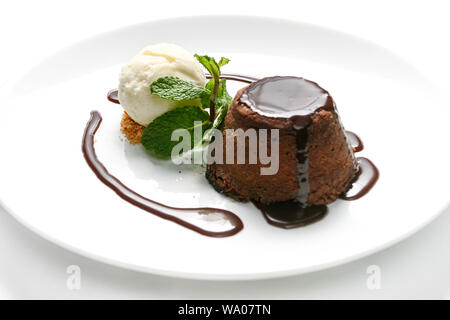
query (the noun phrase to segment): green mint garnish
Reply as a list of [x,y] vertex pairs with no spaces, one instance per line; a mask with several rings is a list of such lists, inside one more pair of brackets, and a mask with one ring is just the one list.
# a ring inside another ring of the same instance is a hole
[[151,93],[164,99],[168,99],[176,101],[185,101],[192,100],[206,96],[210,97],[208,96],[212,93],[207,89],[195,84],[181,79],[176,77],[170,76],[160,78],[153,82],[150,86]]
[[[222,57],[218,64],[215,59],[206,55],[200,56],[197,54],[194,55],[201,64],[208,70],[212,77],[210,81],[207,86],[212,93],[209,100],[210,121],[213,122],[216,117],[216,97],[218,97],[218,93],[219,89],[221,72],[220,68],[228,63],[230,60],[226,58]],[[205,105],[205,99],[201,102]]]
[[228,63],[230,60],[223,57],[218,62],[213,58],[206,55],[202,56],[195,54],[196,59],[211,73],[211,78],[204,88],[195,84],[176,77],[170,76],[160,78],[153,82],[150,86],[151,93],[164,99],[175,101],[187,101],[200,99],[202,107],[209,110],[209,116],[207,112],[196,106],[181,107],[167,112],[152,121],[145,129],[141,141],[142,145],[150,152],[155,155],[164,158],[170,157],[172,152],[173,147],[177,145],[180,141],[171,141],[172,133],[177,129],[187,129],[191,135],[191,149],[210,140],[212,133],[210,130],[208,135],[202,135],[201,141],[194,141],[194,122],[199,122],[202,130],[202,134],[209,128],[215,129],[219,128],[224,119],[230,105],[232,101],[232,97],[227,92],[225,79],[220,79],[221,72],[220,68]]
[[174,109],[165,113],[154,120],[146,127],[141,138],[141,142],[145,149],[157,156],[163,158],[170,158],[173,147],[177,145],[179,141],[171,141],[172,132],[178,129],[185,129],[190,132],[191,140],[191,147],[198,144],[198,142],[194,140],[194,124],[197,120],[201,122],[202,132],[203,134],[211,125],[208,113],[197,106],[187,106]]

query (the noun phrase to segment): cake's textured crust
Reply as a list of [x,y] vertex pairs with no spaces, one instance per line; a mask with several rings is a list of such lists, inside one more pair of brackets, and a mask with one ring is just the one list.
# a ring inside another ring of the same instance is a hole
[[[282,201],[295,200],[298,194],[299,186],[297,179],[296,136],[292,121],[287,118],[272,118],[261,115],[242,103],[239,99],[246,87],[238,92],[231,105],[224,122],[224,129],[246,129],[251,128],[280,129],[279,156],[279,172],[274,175],[260,175],[260,168],[265,165],[259,164],[248,164],[248,158],[244,164],[216,164],[208,165],[206,176],[216,190],[242,201],[252,200],[264,203],[272,203]],[[348,144],[336,112],[321,110],[312,116],[312,124],[308,127],[309,143],[309,180],[310,188],[308,198],[308,205],[326,204],[334,201],[347,187],[356,172],[354,163],[353,154],[349,151]],[[270,140],[268,136],[268,150],[270,150]],[[245,149],[248,156],[248,142]],[[224,130],[223,135],[225,141],[226,135]],[[224,155],[226,150],[224,145]]]
[[130,144],[140,144],[142,135],[145,129],[145,127],[141,125],[136,122],[125,112],[124,111],[123,116],[121,122],[121,132],[125,134],[126,138],[129,140]]
[[335,201],[341,193],[347,190],[349,184],[357,173],[356,166],[353,154],[348,145],[344,131],[341,126],[338,116],[335,112],[321,110],[314,115],[312,124],[308,129],[309,139],[309,174],[310,192],[308,198],[308,204],[326,204]]

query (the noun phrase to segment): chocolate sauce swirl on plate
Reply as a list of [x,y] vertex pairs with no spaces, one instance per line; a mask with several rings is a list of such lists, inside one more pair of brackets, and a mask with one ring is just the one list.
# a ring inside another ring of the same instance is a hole
[[184,227],[197,232],[203,235],[213,237],[226,237],[234,235],[243,229],[243,224],[239,217],[229,211],[217,208],[203,207],[205,208],[178,208],[165,205],[147,198],[137,193],[126,186],[122,182],[112,175],[107,170],[97,157],[94,144],[94,137],[102,121],[101,114],[97,111],[92,111],[90,119],[85,128],[82,144],[82,151],[87,162],[90,167],[99,179],[126,201],[136,206],[141,209],[157,216],[174,222]]

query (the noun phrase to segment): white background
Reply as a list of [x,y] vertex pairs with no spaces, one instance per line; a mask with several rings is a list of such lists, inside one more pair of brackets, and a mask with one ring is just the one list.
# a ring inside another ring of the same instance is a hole
[[[96,262],[64,250],[38,237],[20,225],[0,207],[0,298],[153,298],[158,299],[211,298],[377,298],[450,298],[450,232],[450,208],[422,231],[392,248],[353,263],[327,270],[306,275],[272,280],[237,282],[216,282],[185,280],[155,276],[128,271]],[[131,24],[169,17],[212,14],[236,14],[279,17],[326,26],[363,37],[388,48],[415,65],[437,83],[444,91],[448,92],[450,68],[449,12],[450,6],[446,1],[290,1],[277,0],[265,1],[185,1],[132,1],[7,1],[0,8],[0,85],[5,83],[18,70],[56,50],[91,35]],[[71,264],[80,265],[82,272],[81,290],[71,291],[66,288],[66,268]],[[381,290],[369,290],[366,285],[367,269],[371,264],[381,267]],[[9,156],[6,150],[0,150],[0,156]],[[443,182],[442,187],[448,187],[448,182]],[[433,114],[424,116],[432,120]]]

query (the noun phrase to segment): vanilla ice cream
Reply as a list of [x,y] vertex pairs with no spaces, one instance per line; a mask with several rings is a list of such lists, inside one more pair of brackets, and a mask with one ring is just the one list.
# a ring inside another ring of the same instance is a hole
[[197,61],[193,55],[177,45],[161,43],[163,44],[149,45],[142,50],[127,64],[122,68],[119,79],[118,97],[121,104],[124,109],[133,120],[141,125],[146,126],[157,117],[170,110],[180,106],[189,105],[200,105],[200,100],[178,102],[167,100],[151,94],[150,89],[150,84],[154,81],[161,77],[172,76],[195,83],[201,86],[205,86],[206,80],[202,65]]

